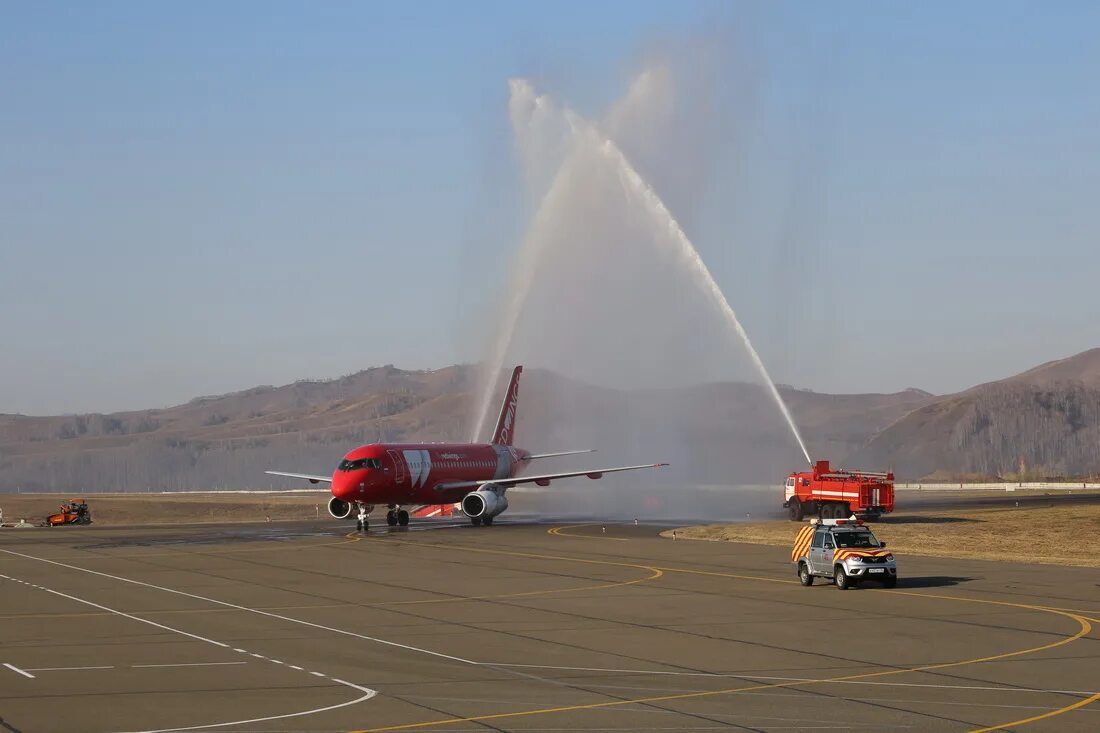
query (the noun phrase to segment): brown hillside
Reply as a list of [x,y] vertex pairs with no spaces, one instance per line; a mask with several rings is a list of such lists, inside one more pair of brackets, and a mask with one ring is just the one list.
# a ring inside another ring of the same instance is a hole
[[[122,413],[48,417],[0,415],[0,490],[125,491],[286,487],[288,482],[263,475],[265,468],[326,474],[343,453],[360,444],[376,441],[469,440],[474,422],[476,372],[464,365],[433,371],[403,371],[388,365],[334,380],[258,388],[215,397],[204,397],[173,408]],[[517,430],[517,443],[540,451],[597,447],[600,464],[660,460],[674,463],[665,480],[715,483],[772,482],[804,461],[766,392],[753,384],[727,383],[685,388],[628,392],[578,383],[536,368],[525,373]],[[783,389],[814,455],[839,459],[863,445],[877,431],[931,398],[916,389],[892,395],[830,395]],[[497,398],[493,398],[490,419],[495,416]]]
[[852,457],[854,461],[893,466],[899,476],[915,479],[937,472],[1002,476],[1023,473],[1024,477],[1073,476],[1100,472],[1100,348],[1066,359],[1054,361],[1002,381],[984,384],[954,395],[945,396],[905,416],[875,436]]

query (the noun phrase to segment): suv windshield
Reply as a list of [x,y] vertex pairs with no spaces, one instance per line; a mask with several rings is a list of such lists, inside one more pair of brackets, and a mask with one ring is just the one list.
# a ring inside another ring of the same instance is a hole
[[839,548],[853,549],[878,547],[878,543],[876,539],[868,529],[861,531],[854,531],[834,532],[833,536]]
[[377,468],[381,468],[381,463],[380,459],[372,458],[366,458],[355,460],[344,459],[339,465],[337,470],[345,472],[366,469]]

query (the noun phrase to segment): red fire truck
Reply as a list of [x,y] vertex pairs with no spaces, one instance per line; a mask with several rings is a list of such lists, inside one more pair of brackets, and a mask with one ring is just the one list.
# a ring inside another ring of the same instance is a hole
[[894,510],[894,473],[832,469],[828,460],[822,460],[815,463],[811,472],[793,472],[786,480],[783,506],[787,509],[791,521],[801,521],[804,516],[816,515],[825,518],[847,518],[853,515],[873,519]]

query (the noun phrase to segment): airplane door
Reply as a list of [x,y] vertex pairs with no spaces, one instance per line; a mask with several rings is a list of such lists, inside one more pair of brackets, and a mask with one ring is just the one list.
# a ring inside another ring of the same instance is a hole
[[400,486],[403,484],[406,478],[406,473],[404,460],[398,451],[392,450],[387,450],[389,455],[394,464],[395,470],[395,478],[394,476],[395,485]]

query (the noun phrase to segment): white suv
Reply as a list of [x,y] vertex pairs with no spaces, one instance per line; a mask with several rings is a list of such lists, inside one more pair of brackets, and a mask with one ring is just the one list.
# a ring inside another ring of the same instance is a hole
[[792,558],[803,586],[812,585],[815,577],[831,578],[840,590],[845,590],[865,580],[881,582],[886,588],[895,588],[897,581],[896,559],[860,520],[826,519],[813,521],[799,532],[792,550]]

